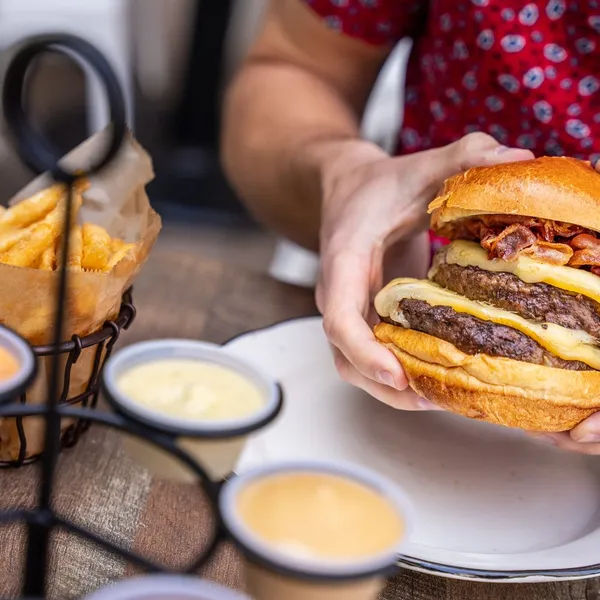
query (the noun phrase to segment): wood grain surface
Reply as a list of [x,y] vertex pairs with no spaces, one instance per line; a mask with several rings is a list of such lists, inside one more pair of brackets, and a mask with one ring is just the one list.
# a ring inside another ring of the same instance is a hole
[[[76,448],[64,452],[59,462],[55,501],[57,511],[65,517],[100,534],[122,547],[131,548],[172,568],[180,568],[190,562],[209,535],[212,519],[208,504],[196,487],[154,480],[122,454],[120,435],[94,426]],[[161,249],[155,252],[136,286],[134,295],[138,311],[138,319],[119,343],[124,344],[145,339],[174,336],[223,342],[240,333],[287,319],[316,314],[311,292],[282,284],[254,272],[189,254]],[[535,585],[487,584],[455,581],[405,571],[389,582],[380,600],[600,600],[600,580]],[[121,577],[135,574],[136,570],[121,559],[65,532],[58,532],[54,539],[48,597],[63,600],[79,598],[97,588]],[[18,525],[0,527],[0,598],[17,598],[23,570],[24,528]],[[0,507],[32,506],[35,502],[37,466],[0,472]],[[229,545],[222,547],[206,570],[205,576],[233,587],[243,588],[243,577],[237,552]]]

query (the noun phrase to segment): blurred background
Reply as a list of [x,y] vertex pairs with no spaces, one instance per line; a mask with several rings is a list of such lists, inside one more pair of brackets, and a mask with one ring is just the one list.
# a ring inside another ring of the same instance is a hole
[[[279,278],[309,286],[316,272],[317,259],[264,232],[251,220],[225,180],[219,164],[220,109],[223,92],[243,60],[260,27],[267,0],[71,0],[0,0],[0,38],[3,51],[26,36],[52,32],[69,32],[88,39],[104,52],[122,81],[130,109],[130,124],[137,138],[153,157],[157,177],[148,189],[151,201],[165,222],[160,244],[197,246],[197,252],[267,270]],[[31,112],[41,129],[66,151],[106,123],[106,109],[101,91],[92,76],[77,65],[59,56],[45,59],[31,79]],[[399,124],[398,90],[402,85],[409,44],[402,41],[381,75],[363,122],[364,136],[391,150]],[[32,177],[20,162],[5,138],[0,140],[0,202],[4,202]]]

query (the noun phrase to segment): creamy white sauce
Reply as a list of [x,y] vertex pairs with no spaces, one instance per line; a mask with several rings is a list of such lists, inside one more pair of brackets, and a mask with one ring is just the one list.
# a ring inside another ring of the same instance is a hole
[[132,400],[149,409],[171,416],[199,420],[222,420],[242,418],[259,411],[267,403],[264,394],[253,382],[233,370],[216,364],[186,359],[166,359],[145,363],[129,369],[117,379],[118,389]]

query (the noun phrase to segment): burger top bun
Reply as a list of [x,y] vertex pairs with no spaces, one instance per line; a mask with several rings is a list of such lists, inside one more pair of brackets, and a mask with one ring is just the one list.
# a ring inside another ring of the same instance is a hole
[[588,162],[566,157],[543,157],[532,160],[503,164],[490,167],[476,167],[447,179],[439,196],[430,203],[428,212],[432,214],[431,227],[440,234],[452,239],[454,231],[453,222],[480,214],[503,214],[528,216],[574,224],[600,232],[600,174],[595,171]]

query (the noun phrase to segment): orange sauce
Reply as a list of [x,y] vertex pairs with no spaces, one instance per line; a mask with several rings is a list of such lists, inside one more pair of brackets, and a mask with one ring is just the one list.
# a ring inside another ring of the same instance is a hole
[[363,484],[340,476],[315,472],[311,473],[284,473],[258,479],[250,483],[239,495],[237,507],[242,518],[250,529],[265,541],[288,553],[323,559],[354,559],[371,556],[394,548],[403,537],[404,521],[393,504],[386,498]]
[[0,382],[7,380],[16,375],[19,369],[19,364],[15,357],[5,349],[0,346]]

